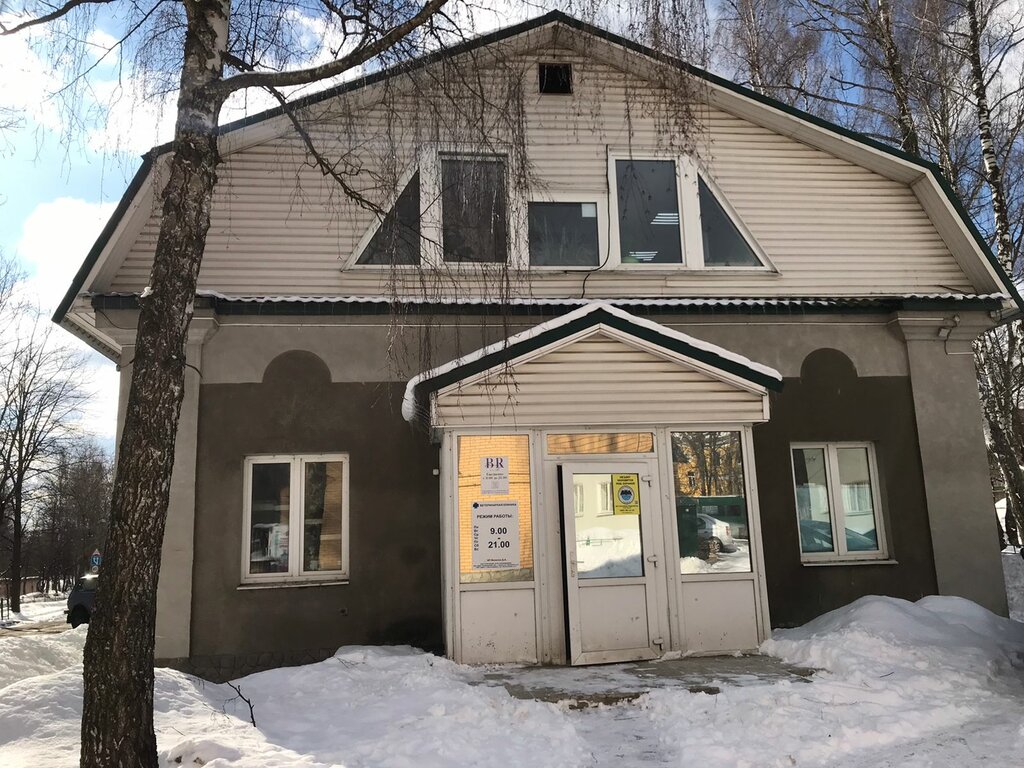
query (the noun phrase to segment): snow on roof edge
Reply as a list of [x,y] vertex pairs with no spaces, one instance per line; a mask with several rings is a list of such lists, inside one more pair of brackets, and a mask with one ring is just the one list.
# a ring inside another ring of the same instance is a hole
[[598,310],[603,310],[616,317],[636,326],[647,329],[723,358],[779,381],[783,378],[779,371],[719,346],[696,338],[647,319],[636,316],[602,300],[593,300],[579,308],[474,351],[468,354],[416,375],[407,382],[400,411],[406,421],[414,421],[416,414],[415,389],[421,383],[505,349],[586,316]]

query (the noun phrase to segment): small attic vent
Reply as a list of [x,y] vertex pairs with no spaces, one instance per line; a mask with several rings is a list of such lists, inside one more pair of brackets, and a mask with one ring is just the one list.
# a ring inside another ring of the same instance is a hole
[[572,94],[572,64],[542,63],[539,66],[539,91],[543,94]]

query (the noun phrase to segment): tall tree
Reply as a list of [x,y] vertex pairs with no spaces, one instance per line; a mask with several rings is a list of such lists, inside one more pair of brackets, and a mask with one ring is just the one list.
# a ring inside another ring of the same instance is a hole
[[715,27],[715,64],[726,71],[730,78],[762,94],[827,116],[844,101],[836,95],[835,83],[830,80],[831,66],[835,57],[829,55],[825,45],[826,34],[806,24],[803,9],[791,0],[724,0]]
[[[184,390],[185,345],[211,212],[219,160],[217,138],[221,109],[231,95],[256,88],[270,94],[291,120],[315,165],[361,205],[373,205],[347,184],[351,174],[345,160],[318,146],[302,121],[307,115],[291,101],[295,89],[410,60],[464,37],[472,26],[472,4],[464,0],[193,0],[112,4],[104,0],[71,0],[55,5],[45,0],[21,0],[18,18],[0,24],[1,35],[23,34],[48,24],[62,56],[84,39],[99,10],[122,12],[119,46],[133,46],[142,71],[178,93],[174,133],[162,193],[162,215],[149,284],[141,298],[130,387],[114,483],[103,577],[85,650],[82,766],[149,766],[157,763],[152,709],[155,600],[179,412]],[[682,40],[704,21],[693,22],[696,2],[661,3],[656,0],[606,4],[642,39],[672,52],[682,51]],[[434,110],[466,111],[464,92],[474,87],[473,78],[457,76],[427,85],[438,101]],[[309,21],[316,23],[334,42],[325,46],[307,44]],[[521,88],[511,79],[501,98],[508,104],[522,99]],[[514,143],[522,145],[522,124],[508,119]],[[483,122],[467,110],[464,122],[483,131]],[[596,15],[602,3],[581,0],[583,10]],[[89,67],[80,67],[72,82],[82,83]],[[312,53],[321,58],[309,65]]]
[[0,525],[0,532],[6,529],[10,554],[8,576],[12,586],[11,609],[19,612],[27,509],[27,502],[34,485],[47,470],[60,445],[73,431],[86,396],[82,381],[84,358],[78,353],[52,339],[53,329],[37,311],[21,329],[17,324],[7,326],[14,340],[0,352],[0,489],[0,503],[7,525]]

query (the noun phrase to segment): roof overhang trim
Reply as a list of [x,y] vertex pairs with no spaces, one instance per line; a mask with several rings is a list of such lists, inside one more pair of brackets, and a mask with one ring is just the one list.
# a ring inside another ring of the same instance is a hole
[[[307,96],[290,105],[290,110],[303,109],[324,101],[489,45],[506,41],[549,25],[559,25],[593,37],[661,64],[682,69],[730,96],[792,118],[805,126],[809,135],[799,139],[813,144],[813,132],[837,136],[871,151],[897,165],[918,170],[943,200],[956,224],[981,255],[985,268],[1005,290],[1018,309],[1024,311],[1024,299],[995,256],[937,165],[866,136],[755,92],[677,58],[574,18],[560,11],[553,11],[533,19],[496,31],[420,58]],[[75,298],[82,292],[88,277],[103,253],[143,184],[152,172],[155,159],[171,150],[173,144],[167,143],[154,148],[144,156],[143,162],[113,214],[77,273],[71,286],[53,316],[54,322],[61,322]],[[283,108],[279,107],[220,126],[219,135],[224,137],[284,115]]]

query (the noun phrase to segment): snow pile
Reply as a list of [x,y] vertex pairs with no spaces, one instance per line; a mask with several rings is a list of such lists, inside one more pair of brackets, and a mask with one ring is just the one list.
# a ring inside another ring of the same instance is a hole
[[86,627],[82,626],[77,629],[54,634],[26,633],[22,634],[6,633],[0,637],[0,698],[4,695],[4,688],[20,680],[61,670],[81,662],[86,636]]
[[915,603],[895,598],[868,596],[824,615],[797,629],[777,631],[762,647],[762,651],[792,663],[826,669],[855,682],[883,673],[899,672],[904,673],[953,674],[967,682],[976,683],[1014,666],[1024,666],[1024,624],[999,617],[970,601],[955,597],[927,597]]
[[[738,768],[842,767],[961,768],[966,764],[1016,765],[1024,746],[1021,707],[1024,696],[1024,627],[961,599],[932,597],[916,602],[869,596],[796,629],[777,632],[762,650],[792,662],[821,668],[809,681],[774,676],[738,682],[706,680],[722,689],[716,696],[689,692],[685,678],[627,676],[620,666],[564,670],[521,670],[520,684],[569,677],[571,690],[646,692],[633,702],[579,711],[537,701],[518,701],[488,678],[495,670],[467,667],[408,648],[348,647],[322,663],[263,672],[235,681],[242,693],[171,670],[156,670],[155,723],[162,767],[207,765],[213,768],[283,768],[287,766],[365,768],[428,768],[446,766],[568,766],[711,765]],[[81,691],[80,652],[85,633],[80,630],[57,635],[34,634],[0,639],[0,665],[9,683],[0,690],[0,767],[53,768],[77,765]],[[500,677],[516,683],[516,671],[504,668]],[[564,679],[552,689],[569,690]],[[256,726],[251,726],[249,704],[251,700]]]
[[[393,768],[468,765],[494,765],[536,768],[576,765],[582,761],[583,743],[565,714],[552,704],[514,699],[502,688],[469,685],[459,665],[412,649],[349,647],[322,663],[267,671],[234,681],[252,705],[257,728],[251,726],[249,707],[229,685],[215,685],[172,670],[157,669],[155,692],[155,723],[162,766],[205,765],[270,768],[295,765]],[[57,673],[26,679],[0,692],[0,766],[52,767],[77,765],[79,720],[81,713],[81,665]]]
[[643,703],[668,743],[689,762],[727,766],[958,765],[958,756],[973,755],[980,749],[1009,756],[1024,747],[1024,735],[1019,716],[1024,687],[1024,625],[998,617],[968,600],[950,597],[928,597],[916,603],[886,597],[865,597],[796,629],[777,631],[761,650],[791,663],[822,668],[809,683],[789,681],[763,686],[724,688],[718,696],[693,696],[669,689],[652,691]]
[[[564,714],[551,704],[513,699],[504,689],[467,685],[455,663],[406,647],[347,647],[320,664],[260,672],[235,682],[252,702],[259,731],[272,743],[312,756],[318,762],[355,766],[451,766],[455,765],[560,766],[578,764],[583,746]],[[266,765],[259,751],[242,749],[242,756],[231,765]],[[248,707],[235,702],[232,713],[247,720]],[[169,757],[180,751],[180,744],[169,749]]]

